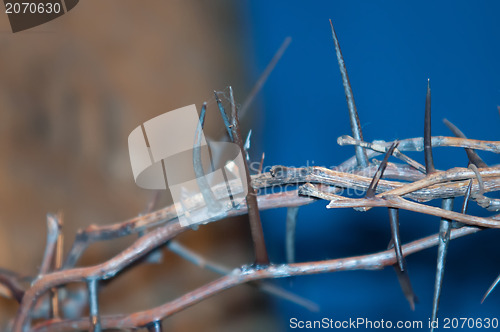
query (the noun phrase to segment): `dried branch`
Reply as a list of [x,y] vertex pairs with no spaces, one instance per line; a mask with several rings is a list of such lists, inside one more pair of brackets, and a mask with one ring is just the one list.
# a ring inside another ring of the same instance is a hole
[[[172,220],[176,219],[179,214],[175,206],[171,205],[153,212],[146,214],[118,223],[107,225],[91,225],[85,229],[78,231],[73,245],[64,264],[63,269],[67,269],[73,267],[86,249],[91,244],[98,241],[107,241],[137,233],[142,231],[165,223]],[[260,210],[292,206],[297,206],[312,203],[313,199],[298,196],[297,190],[293,191],[262,195],[257,197]],[[230,211],[225,217],[237,216],[242,215],[247,213],[247,207],[246,202],[242,202],[238,208]],[[187,200],[192,206],[201,206],[203,198],[199,195],[194,196]],[[236,187],[236,185],[231,184],[232,189]]]
[[[447,171],[436,172],[429,176],[409,184],[396,181],[380,180],[377,187],[377,192],[387,195],[401,195],[419,201],[428,201],[433,199],[463,196],[465,192],[468,183],[465,181],[475,177],[474,171],[464,168],[454,168]],[[346,173],[317,166],[304,168],[297,168],[281,166],[274,166],[269,173],[266,173],[254,178],[253,184],[258,188],[262,188],[272,186],[289,184],[316,183],[343,188],[364,191],[368,188],[372,180],[371,176],[364,176],[353,173]],[[481,169],[480,173],[484,180],[486,192],[500,189],[500,167],[491,167],[489,168]],[[389,166],[385,174],[390,173]],[[474,191],[477,187],[477,181],[473,189]]]
[[[145,326],[154,321],[168,317],[184,309],[223,291],[238,285],[252,281],[269,278],[279,278],[330,272],[361,270],[377,270],[395,264],[397,260],[394,250],[386,250],[378,253],[353,257],[312,262],[291,264],[273,265],[258,269],[246,266],[214,281],[185,294],[181,297],[151,309],[127,315],[126,314],[102,316],[101,320],[102,328],[119,328],[124,329]],[[88,329],[90,324],[88,319],[84,318],[78,320],[46,321],[38,324],[31,329],[37,332],[64,331],[78,329]],[[404,257],[437,245],[439,235],[435,234],[402,246]],[[471,227],[465,227],[452,230],[450,236],[452,240],[481,231],[483,228]]]
[[331,195],[332,200],[326,208],[342,208],[349,207],[353,208],[357,207],[361,208],[368,207],[387,207],[398,208],[420,213],[437,216],[443,218],[458,221],[473,226],[493,228],[500,228],[500,222],[492,218],[479,217],[468,215],[463,215],[459,213],[417,203],[406,200],[398,196],[390,195],[384,196],[380,198],[376,197],[372,199],[355,199],[345,198],[341,196]]
[[[464,195],[473,188],[481,187],[473,170],[461,168],[456,168],[446,171],[436,172],[422,179],[419,172],[403,165],[388,164],[386,173],[405,179],[421,178],[411,183],[383,180],[379,180],[377,188],[378,195],[371,198],[351,199],[336,195],[343,188],[360,188],[364,190],[370,186],[371,178],[357,174],[331,170],[319,167],[299,168],[276,166],[270,172],[254,176],[251,185],[260,188],[276,185],[296,184],[314,180],[320,186],[316,186],[308,183],[293,191],[258,196],[258,209],[282,207],[293,207],[310,203],[313,199],[297,196],[298,192],[304,193],[308,191],[314,196],[331,200],[329,207],[360,207],[383,206],[393,208],[399,208],[424,213],[483,227],[500,227],[499,217],[484,218],[461,214],[409,201],[401,197],[415,197],[426,200]],[[91,226],[87,231],[79,232],[81,241],[76,240],[74,248],[84,248],[93,241],[110,239],[129,234],[162,223],[166,224],[139,238],[129,247],[117,256],[96,266],[63,270],[47,274],[36,280],[23,297],[14,327],[14,331],[20,331],[29,324],[30,312],[39,297],[51,289],[72,282],[83,282],[89,280],[102,280],[112,278],[124,268],[170,240],[185,230],[175,219],[175,206],[171,206],[121,223],[108,226]],[[342,265],[338,265],[339,260],[326,261],[327,265],[323,267],[323,262],[302,263],[279,266],[282,272],[278,273],[276,265],[261,269],[264,272],[252,272],[247,280],[247,272],[243,274],[233,273],[187,296],[146,312],[136,313],[130,316],[101,316],[101,323],[103,327],[146,326],[226,288],[240,283],[267,277],[274,277],[350,269],[375,268],[397,263],[397,258],[394,250],[390,250],[390,255],[396,258],[386,261],[376,254],[366,256],[367,261],[351,258],[342,259]],[[499,187],[500,167],[490,167],[478,170],[486,192]],[[90,327],[90,321],[64,321],[50,320],[37,325],[42,331],[44,327],[52,329],[62,329],[65,325]],[[243,202],[240,206],[228,212],[227,216],[246,214],[248,203]],[[458,234],[470,234],[480,228],[463,227],[452,231],[451,238]],[[422,247],[418,241],[411,244],[422,249],[438,242],[438,236],[430,245],[424,238]],[[197,205],[203,198],[198,196],[190,197],[189,204]],[[408,284],[403,287],[405,294],[414,301],[414,294],[408,291]],[[74,262],[84,250],[78,251],[72,250]],[[367,168],[371,174],[377,173],[373,167]],[[344,167],[352,162],[352,159],[340,166]],[[402,250],[403,256],[408,253],[404,246]],[[218,186],[212,188],[216,196]],[[258,271],[251,268],[245,271]]]
[[[199,267],[216,273],[222,275],[226,275],[230,274],[232,270],[218,263],[206,259],[200,255],[187,248],[175,240],[171,240],[167,243],[167,247],[176,254]],[[311,311],[317,311],[319,307],[317,304],[282,288],[265,281],[259,281],[248,284],[255,287],[265,293],[290,301]]]
[[[490,141],[444,136],[433,136],[431,140],[432,147],[459,147],[487,151],[495,153],[500,153],[500,142],[494,141]],[[382,154],[393,142],[376,141],[369,143],[354,139],[347,135],[342,135],[337,139],[337,143],[342,146],[345,145],[358,145],[378,152],[383,151]],[[399,142],[398,151],[423,151],[423,137],[418,137],[416,138],[411,138],[398,140]]]
[[[473,154],[471,149],[500,153],[500,142],[467,139],[457,128],[451,130],[459,137],[431,136],[431,94],[429,81],[427,89],[423,138],[414,138],[391,142],[375,141],[371,143],[364,142],[351,86],[336,34],[330,21],[334,43],[348,105],[350,121],[354,138],[343,136],[338,139],[339,145],[355,145],[356,155],[335,168],[274,166],[269,173],[262,173],[263,155],[258,175],[250,176],[247,162],[245,168],[248,191],[245,201],[225,213],[211,217],[209,223],[227,217],[248,213],[256,258],[255,263],[231,271],[218,263],[209,261],[172,240],[181,233],[192,228],[181,226],[177,217],[188,213],[197,214],[207,204],[213,208],[229,185],[234,194],[243,192],[243,187],[234,180],[210,187],[207,183],[199,183],[201,193],[188,197],[181,204],[169,206],[152,212],[154,202],[145,214],[132,219],[106,226],[91,226],[78,232],[72,248],[62,269],[62,237],[59,223],[54,219],[48,218],[48,241],[39,275],[25,292],[19,285],[19,276],[0,270],[0,282],[20,304],[14,324],[14,331],[58,331],[80,329],[99,331],[103,329],[146,328],[150,331],[161,331],[161,320],[222,291],[243,283],[250,283],[268,292],[310,307],[311,303],[271,284],[259,280],[347,270],[379,269],[392,265],[395,269],[403,291],[412,308],[417,300],[410,282],[404,257],[438,244],[438,256],[433,307],[433,318],[437,316],[447,249],[450,240],[475,233],[485,228],[500,228],[500,215],[481,217],[465,214],[469,196],[482,207],[491,210],[500,210],[500,200],[486,198],[483,193],[500,190],[500,166],[486,167]],[[329,200],[328,208],[350,207],[365,211],[373,207],[389,208],[392,238],[389,250],[361,256],[312,262],[281,264],[269,264],[259,210],[288,206],[287,221],[287,259],[290,263],[294,258],[294,234],[298,207],[315,201],[312,197]],[[187,260],[223,275],[218,279],[157,307],[131,314],[101,315],[98,304],[98,285],[101,281],[111,279],[165,244],[172,250]],[[57,293],[52,298],[55,317],[31,326],[34,310],[48,292],[74,282],[87,283],[89,294],[89,318],[59,319]],[[96,241],[110,240],[136,233],[142,234],[145,230],[153,227],[157,228],[143,235],[115,257],[94,266],[74,268],[79,258],[90,244]],[[402,245],[399,233],[399,209],[441,217],[440,233]],[[438,172],[433,165],[432,148],[437,146],[451,146],[467,148],[471,169],[455,168]],[[243,144],[232,88],[230,86],[231,122],[215,92],[215,97],[229,136],[248,162],[248,145]],[[200,156],[201,134],[206,108],[204,104],[194,145],[193,165],[198,178],[203,178],[203,169]],[[245,103],[246,108],[288,44],[286,40]],[[425,156],[425,167],[400,151],[423,151]],[[453,197],[465,196],[462,213],[452,212]],[[353,198],[341,196],[346,189],[366,191],[365,198]],[[258,195],[255,189],[282,186],[280,193]],[[443,207],[439,208],[421,203],[435,199],[443,199]],[[377,170],[377,162],[369,163],[369,158],[386,153]],[[388,157],[393,154],[407,164],[388,163]],[[500,276],[486,293],[485,298],[500,281]],[[290,186],[300,186],[295,190],[285,191]]]

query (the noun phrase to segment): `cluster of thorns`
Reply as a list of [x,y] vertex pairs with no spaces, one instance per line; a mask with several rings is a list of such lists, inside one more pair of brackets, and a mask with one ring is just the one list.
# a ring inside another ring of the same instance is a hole
[[[489,211],[500,211],[500,200],[487,197],[484,193],[496,191],[500,186],[500,167],[488,167],[474,150],[480,150],[500,153],[500,142],[469,139],[449,121],[444,121],[456,137],[431,137],[431,91],[428,83],[425,107],[424,137],[390,142],[367,143],[363,139],[352,91],[339,44],[332,24],[333,39],[347,100],[353,137],[343,136],[338,139],[339,145],[355,145],[355,155],[334,170],[320,167],[299,168],[275,166],[269,172],[250,175],[247,163],[245,171],[248,193],[244,202],[211,220],[215,221],[232,216],[248,214],[255,253],[255,263],[232,269],[206,259],[175,240],[176,236],[192,228],[181,226],[178,221],[179,207],[169,206],[154,211],[155,201],[151,202],[145,212],[137,217],[115,224],[99,226],[92,225],[78,232],[72,247],[64,260],[62,253],[62,219],[60,215],[47,215],[48,228],[47,243],[38,277],[31,279],[27,287],[20,274],[0,269],[0,283],[7,291],[4,295],[18,301],[19,308],[11,327],[13,331],[45,331],[121,329],[145,328],[149,331],[162,331],[162,320],[190,306],[231,287],[246,283],[272,295],[281,297],[312,310],[318,309],[314,303],[269,283],[265,279],[349,270],[378,269],[393,265],[405,296],[413,309],[416,300],[406,268],[405,256],[438,245],[438,255],[432,316],[433,321],[437,315],[449,240],[492,228],[500,228],[500,215],[481,217],[466,214],[470,199]],[[298,208],[320,199],[329,200],[328,208],[352,208],[365,211],[373,207],[388,207],[392,238],[387,250],[362,256],[306,262],[294,263],[294,242]],[[130,314],[100,315],[98,301],[98,286],[104,280],[111,279],[131,264],[147,261],[158,248],[165,247],[192,263],[222,275],[218,279],[154,308]],[[267,252],[259,214],[260,210],[288,207],[286,235],[287,263],[271,264]],[[398,209],[402,209],[441,217],[439,233],[403,245],[399,233]],[[136,241],[113,258],[94,266],[76,267],[77,262],[88,246],[95,242],[115,239],[132,234],[140,234]],[[436,146],[464,147],[469,160],[469,167],[438,171],[434,166],[431,148]],[[246,157],[248,144],[243,144],[237,112],[231,87],[229,88],[231,111],[229,118],[216,92],[215,97],[227,130],[228,138],[240,147]],[[206,204],[216,204],[220,190],[225,184],[211,188],[198,181],[202,193],[186,198],[185,206],[190,212]],[[275,56],[247,100],[239,110],[241,116],[290,42],[288,38]],[[207,108],[204,103],[201,113],[195,145],[193,162],[197,177],[202,178],[203,172],[199,155],[200,134]],[[257,195],[255,189],[299,183],[298,189]],[[77,296],[63,287],[70,283],[86,283],[88,291],[75,302]],[[362,198],[351,198],[338,195],[343,189],[363,190],[367,194]],[[402,151],[423,151],[425,155],[425,166],[405,155]],[[464,196],[461,212],[453,212],[453,199]],[[434,199],[442,199],[442,208],[421,204]],[[369,162],[370,158],[385,153],[381,163]],[[500,280],[500,275],[487,291],[483,299],[489,294]],[[397,158],[404,163],[388,163],[389,156]],[[88,306],[90,317],[81,317]],[[43,319],[32,325],[34,318]],[[67,314],[72,305],[73,315]]]

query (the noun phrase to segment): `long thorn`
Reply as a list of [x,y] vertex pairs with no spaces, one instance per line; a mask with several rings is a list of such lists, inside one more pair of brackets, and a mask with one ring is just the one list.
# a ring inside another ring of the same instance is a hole
[[261,174],[263,170],[263,166],[265,157],[265,152],[263,152],[261,158],[260,164],[259,165],[258,174]]
[[496,287],[500,281],[500,275],[499,275],[488,289],[484,295],[481,301],[482,304],[485,300],[491,293]]
[[370,198],[374,197],[376,190],[376,188],[381,177],[382,177],[387,165],[388,159],[392,154],[399,143],[396,140],[387,151],[385,155],[383,160],[379,166],[377,171],[374,176],[366,192],[366,198]]
[[[45,250],[40,270],[39,275],[44,275],[54,271],[54,268],[58,268],[57,263],[63,259],[59,257],[62,253],[61,240],[62,242],[61,225],[59,215],[47,214],[47,241]],[[49,291],[50,297],[50,317],[57,318],[59,314],[58,307],[59,309],[58,302],[56,302],[57,293],[57,289],[54,288]]]
[[[471,196],[471,194],[472,186],[473,182],[471,178],[467,187],[465,194],[464,193],[464,198],[462,206],[461,211],[462,214],[466,214],[468,208],[468,204],[470,200]],[[466,224],[460,223],[462,222],[453,221],[452,226],[452,228],[460,228],[464,226]]]
[[[434,321],[437,319],[437,315],[439,307],[440,298],[442,287],[445,268],[446,259],[449,245],[452,221],[447,219],[441,219],[440,224],[439,239],[438,246],[437,267],[435,279],[433,302],[432,315],[431,320]],[[443,209],[450,211],[453,209],[453,198],[447,198],[443,199],[442,206]],[[433,331],[435,327],[431,327],[431,331]]]
[[418,303],[418,299],[416,295],[413,290],[413,288],[411,284],[407,270],[403,271],[401,271],[398,264],[394,264],[393,266],[397,276],[398,280],[399,283],[405,297],[409,303],[411,310],[415,311],[415,304]]
[[213,214],[217,213],[221,211],[221,205],[215,197],[205,176],[201,155],[201,151],[202,129],[203,129],[206,112],[206,103],[204,103],[202,107],[199,122],[196,129],[194,146],[193,149],[193,165],[197,183],[204,200],[210,213]]
[[431,97],[430,80],[428,80],[425,108],[424,131],[424,151],[425,159],[426,173],[429,174],[435,172],[435,170],[432,152],[432,148],[431,125]]
[[425,167],[416,161],[409,157],[404,154],[397,149],[396,148],[393,154],[395,157],[405,162],[417,170],[424,174],[426,173],[426,171]]
[[98,280],[93,278],[87,280],[89,295],[90,317],[91,332],[101,332],[101,328],[100,317],[99,313],[97,287],[98,289]]
[[285,249],[286,253],[287,263],[294,263],[295,259],[295,242],[296,230],[297,218],[299,207],[287,207],[286,226],[286,236],[285,240],[286,244]]
[[[355,139],[363,141],[363,137],[359,119],[354,99],[352,90],[347,71],[337,36],[336,35],[331,18],[330,20],[331,30],[336,52],[336,54],[341,74],[347,102],[351,127],[353,134],[353,136]],[[365,149],[359,146],[356,146],[355,149],[358,166],[367,167],[369,163],[368,162],[368,158]]]
[[[261,222],[255,190],[252,185],[252,181],[250,176],[248,164],[245,161],[245,171],[248,190],[246,201],[248,208],[248,213],[252,237],[253,239],[254,247],[256,258],[255,262],[257,266],[269,265],[269,261]],[[238,145],[244,157],[246,153],[243,146],[238,117],[236,109],[232,87],[230,85],[229,89],[231,106],[232,126],[231,128],[233,133],[234,143]]]
[[267,80],[270,74],[273,70],[281,58],[288,47],[292,40],[292,37],[286,37],[282,44],[269,63],[266,67],[264,71],[259,78],[240,108],[240,116],[243,117],[246,112],[257,94],[262,88],[264,84]]
[[214,94],[216,101],[218,105],[219,110],[223,119],[226,129],[231,141],[235,141],[233,139],[233,134],[232,132],[230,123],[225,110],[220,100],[216,91],[214,89]]
[[197,266],[221,275],[230,274],[231,270],[215,262],[210,261],[186,247],[177,241],[175,240],[170,240],[167,244],[168,249],[174,253],[181,257],[187,261]]
[[405,267],[404,258],[402,253],[400,237],[399,230],[399,209],[389,208],[389,214],[390,222],[392,237],[395,249],[395,251],[400,271],[405,271]]
[[[474,149],[466,148],[464,148],[468,157],[470,163],[474,164],[475,165],[479,168],[484,167],[488,167],[486,163],[481,159]],[[456,137],[463,138],[467,138],[463,132],[458,129],[455,125],[445,118],[443,121],[444,123]]]
[[[403,264],[404,270],[401,269],[399,263],[393,264],[394,271],[395,270],[398,281],[405,297],[409,303],[411,310],[415,310],[415,304],[418,303],[418,299],[416,295],[413,290],[407,269],[406,268],[406,263],[403,256]],[[394,237],[392,237],[390,243],[389,241],[388,249],[392,249],[394,246]]]
[[57,242],[59,235],[60,230],[58,223],[57,216],[52,214],[47,214],[47,241],[45,250],[42,262],[39,273],[41,276],[50,272],[53,265],[54,257],[57,247]]
[[[64,237],[62,232],[63,222],[63,216],[60,211],[56,216],[57,221],[59,230],[57,239],[56,244],[56,250],[55,254],[54,261],[53,271],[57,271],[61,269],[63,261],[63,251]],[[50,293],[51,293],[51,302],[52,318],[60,318],[60,314],[61,310],[59,298],[59,293],[57,288],[53,288]]]
[[312,312],[318,312],[320,308],[318,304],[306,298],[302,297],[283,288],[278,287],[270,282],[264,282],[260,281],[250,285],[255,285],[262,291],[271,295],[287,300],[300,306]]
[[461,213],[464,214],[466,213],[468,207],[468,203],[470,199],[471,192],[472,186],[472,178],[469,182],[469,184],[466,190],[466,192],[464,196],[464,201],[462,206]]

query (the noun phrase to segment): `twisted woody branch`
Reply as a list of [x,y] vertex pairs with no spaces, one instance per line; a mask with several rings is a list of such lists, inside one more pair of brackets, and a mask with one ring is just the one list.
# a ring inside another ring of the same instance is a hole
[[[499,211],[499,201],[484,194],[500,190],[500,166],[487,166],[473,150],[500,153],[500,142],[468,139],[454,125],[449,126],[457,137],[430,136],[430,85],[426,97],[424,137],[407,139],[394,142],[364,142],[352,91],[337,37],[332,25],[332,34],[346,94],[354,138],[342,135],[338,140],[339,145],[355,145],[356,155],[335,168],[310,167],[302,168],[275,166],[268,172],[250,175],[246,178],[250,196],[225,214],[208,221],[212,222],[232,216],[249,214],[257,264],[246,265],[230,270],[213,262],[209,262],[173,241],[175,237],[191,228],[181,226],[177,218],[185,212],[200,209],[206,200],[203,196],[209,195],[215,200],[220,198],[227,184],[223,183],[187,198],[181,206],[168,206],[119,223],[102,226],[92,225],[78,232],[71,249],[61,267],[61,222],[53,215],[48,220],[49,234],[42,267],[38,276],[26,290],[22,287],[17,274],[0,269],[0,282],[20,304],[13,325],[13,331],[48,331],[117,329],[146,327],[151,331],[161,331],[161,321],[177,312],[237,285],[249,283],[269,292],[312,307],[309,303],[286,292],[258,282],[260,280],[350,270],[374,270],[393,265],[404,293],[413,308],[415,298],[406,269],[405,257],[436,245],[440,247],[433,306],[433,318],[437,314],[448,241],[472,234],[488,228],[500,228],[500,214],[483,217],[466,214],[466,206],[470,199],[489,211]],[[287,219],[287,250],[293,250],[293,237],[298,207],[320,200],[329,200],[328,208],[353,208],[365,211],[374,207],[385,207],[389,209],[392,238],[389,249],[367,255],[311,262],[293,263],[293,251],[287,254],[287,263],[270,263],[267,256],[259,214],[261,210],[286,207],[290,208]],[[111,279],[126,268],[136,263],[153,251],[165,245],[176,253],[202,267],[209,268],[224,275],[218,279],[157,307],[130,314],[112,315],[100,315],[98,304],[99,281]],[[442,218],[439,233],[403,245],[399,235],[399,208]],[[59,315],[61,304],[57,300],[57,289],[74,282],[86,283],[89,293],[90,318],[66,319]],[[114,257],[97,265],[85,267],[75,267],[82,254],[94,242],[112,240],[135,233],[142,233],[149,230],[127,248]],[[472,167],[465,168],[458,167],[443,171],[435,169],[431,149],[437,146],[465,148]],[[234,101],[231,97],[231,119],[227,116],[216,93],[217,102],[224,120],[229,138],[238,144],[245,154]],[[36,306],[49,291],[55,306],[47,319],[32,326],[31,319]],[[421,165],[402,151],[425,151],[425,165]],[[295,189],[272,194],[260,193],[260,189],[275,187],[299,186]],[[454,197],[466,197],[460,213],[454,211],[450,203]],[[352,198],[341,195],[347,189],[366,191],[364,198]],[[443,208],[431,206],[424,203],[436,199],[444,199]],[[383,152],[386,156],[381,163],[369,160]],[[231,190],[244,191],[237,183],[230,183]],[[391,155],[404,163],[388,162]],[[280,52],[289,44],[287,39]]]

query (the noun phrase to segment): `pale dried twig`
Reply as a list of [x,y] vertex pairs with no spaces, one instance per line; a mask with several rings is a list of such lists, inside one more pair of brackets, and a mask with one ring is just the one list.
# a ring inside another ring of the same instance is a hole
[[[101,323],[103,328],[133,328],[145,326],[156,318],[161,317],[165,318],[188,307],[220,292],[241,284],[252,281],[269,278],[279,278],[337,271],[362,270],[375,270],[395,264],[397,260],[394,250],[387,250],[378,253],[353,257],[312,262],[291,264],[273,265],[259,269],[244,267],[188,293],[181,297],[157,307],[144,311],[128,315],[123,314],[119,315],[101,316]],[[89,319],[82,318],[77,320],[47,321],[38,324],[31,329],[37,332],[60,331],[75,329],[89,329]],[[437,245],[438,241],[438,233],[407,244],[402,247],[404,257]],[[481,228],[471,227],[451,230],[451,239],[457,238],[472,234],[482,230]]]

